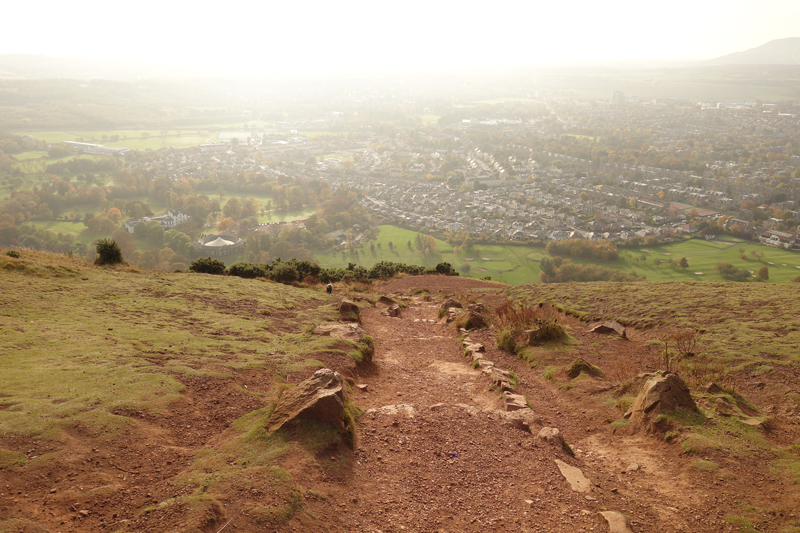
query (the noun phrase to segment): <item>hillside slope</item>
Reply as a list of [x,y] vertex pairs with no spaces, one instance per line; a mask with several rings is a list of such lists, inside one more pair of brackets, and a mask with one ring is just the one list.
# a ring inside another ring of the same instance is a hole
[[[132,268],[98,268],[71,257],[24,251],[18,260],[0,253],[0,377],[0,531],[302,531],[597,531],[597,512],[618,510],[630,518],[635,532],[797,531],[800,405],[795,285],[712,283],[598,283],[513,287],[477,280],[436,276],[404,277],[371,287],[338,287],[330,298],[322,291],[230,277],[157,272]],[[302,381],[323,365],[346,376],[350,401],[366,411],[357,421],[355,450],[344,445],[336,431],[318,423],[301,421],[269,435],[263,429],[279,392]],[[683,376],[701,410],[698,416],[670,416],[666,434],[627,434],[623,415],[641,385],[636,374],[668,367]],[[440,303],[448,296],[479,307],[490,326],[469,332],[470,339],[484,346],[484,358],[513,374],[514,388],[533,412],[529,432],[506,425],[500,393],[465,354],[458,330],[439,316]],[[510,295],[515,304],[550,310],[568,334],[564,339],[511,353],[497,347],[498,308]],[[309,333],[315,324],[337,320],[335,306],[344,295],[360,299],[364,327],[375,341],[374,364],[356,366],[351,345]],[[701,330],[692,356],[664,359],[663,341],[676,331]],[[627,340],[589,332],[589,325],[612,317],[628,325]],[[592,482],[587,492],[574,491],[556,464],[577,468]],[[542,427],[558,427],[569,446],[552,446],[536,436]],[[400,318],[383,315],[380,293],[404,304]],[[591,372],[570,372],[580,358]]]
[[754,48],[743,51],[737,52],[716,58],[707,62],[708,65],[764,65],[771,64],[800,65],[800,37],[795,37],[791,38],[777,39]]

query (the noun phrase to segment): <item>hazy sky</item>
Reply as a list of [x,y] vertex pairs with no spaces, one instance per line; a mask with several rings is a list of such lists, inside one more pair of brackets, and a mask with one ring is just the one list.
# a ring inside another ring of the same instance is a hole
[[75,2],[46,0],[38,2],[8,2],[3,9],[4,26],[0,36],[0,53],[32,53],[63,56],[157,59],[224,70],[263,71],[423,67],[427,68],[527,64],[604,59],[708,59],[758,46],[773,39],[800,36],[800,0],[604,0],[450,1],[315,1],[274,0],[221,2],[153,1],[122,2],[85,0]]

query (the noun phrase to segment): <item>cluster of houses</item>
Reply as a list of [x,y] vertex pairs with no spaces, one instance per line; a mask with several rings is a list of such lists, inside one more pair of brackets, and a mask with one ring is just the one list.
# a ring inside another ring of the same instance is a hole
[[168,209],[166,214],[152,217],[145,217],[134,219],[129,219],[125,221],[124,226],[127,231],[132,234],[135,233],[135,226],[140,223],[147,223],[151,221],[157,222],[167,230],[172,229],[181,224],[188,222],[190,218],[190,216],[178,210]]

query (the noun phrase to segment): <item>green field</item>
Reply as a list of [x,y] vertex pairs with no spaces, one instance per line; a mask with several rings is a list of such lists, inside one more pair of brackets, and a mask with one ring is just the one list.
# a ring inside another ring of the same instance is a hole
[[440,115],[430,114],[424,114],[420,115],[417,115],[420,119],[424,125],[429,125],[431,124],[436,125],[441,117]]
[[[757,244],[722,243],[693,239],[675,243],[632,250],[621,249],[619,260],[597,264],[645,277],[649,281],[695,281],[708,280],[719,281],[723,279],[714,268],[718,262],[728,262],[741,269],[752,270],[755,276],[761,266],[767,266],[769,270],[769,283],[790,281],[800,274],[800,254]],[[366,244],[359,254],[358,264],[368,267],[382,260],[408,263],[432,267],[445,260],[458,269],[465,264],[471,265],[470,277],[480,278],[488,276],[512,285],[539,283],[539,272],[538,261],[547,255],[542,246],[475,245],[477,251],[453,253],[453,247],[443,241],[437,240],[436,252],[425,256],[415,250],[409,250],[406,242],[413,241],[417,232],[388,225],[382,225],[376,243],[381,243],[382,251],[377,250],[374,257]],[[348,254],[343,258],[341,253],[317,253],[318,262],[328,266],[343,267],[356,260]],[[655,261],[672,259],[677,262],[683,257],[687,258],[690,267],[686,271]],[[751,251],[765,252],[761,261],[751,256]],[[572,259],[574,263],[589,264],[593,261],[581,259]],[[399,246],[393,251],[389,252],[388,245],[389,240]],[[738,248],[745,248],[747,259],[741,259]],[[636,259],[644,255],[646,260]]]
[[[474,251],[470,253],[463,252],[455,254],[452,246],[443,241],[437,239],[436,251],[426,256],[415,250],[409,250],[406,242],[413,241],[417,232],[388,225],[381,225],[376,243],[382,244],[382,251],[376,250],[376,254],[372,257],[367,244],[359,254],[358,264],[369,267],[380,261],[391,261],[432,267],[441,262],[449,262],[457,269],[463,264],[469,263],[472,269],[469,276],[480,278],[491,276],[492,279],[515,285],[538,282],[539,269],[537,261],[543,257],[543,247],[514,246],[500,245],[476,246]],[[335,267],[346,267],[349,262],[356,262],[349,254],[343,259],[341,253],[317,253],[317,259],[320,264]],[[389,251],[388,244],[391,240],[398,247],[393,251]]]

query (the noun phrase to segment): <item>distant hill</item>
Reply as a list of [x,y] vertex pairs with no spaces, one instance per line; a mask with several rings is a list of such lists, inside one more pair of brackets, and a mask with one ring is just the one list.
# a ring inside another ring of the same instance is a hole
[[800,65],[800,37],[794,37],[774,40],[758,47],[743,51],[730,54],[708,61],[706,65],[756,65],[775,64]]

